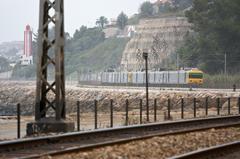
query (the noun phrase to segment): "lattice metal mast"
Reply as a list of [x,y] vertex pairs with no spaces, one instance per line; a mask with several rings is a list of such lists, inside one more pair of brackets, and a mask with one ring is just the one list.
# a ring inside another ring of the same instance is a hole
[[[46,115],[49,110],[49,108],[53,108],[55,112],[55,119],[58,121],[65,118],[65,88],[64,65],[64,5],[63,0],[40,0],[40,15],[39,19],[38,50],[38,57],[39,55],[37,70],[37,81],[35,113],[35,120],[39,121],[44,118],[46,118]],[[54,65],[55,71],[55,79],[50,82],[48,78],[48,69],[50,64]],[[49,34],[49,29],[51,22],[55,31],[55,37],[52,39],[50,39]],[[55,55],[52,57],[49,55],[50,49],[54,49]],[[49,99],[49,95],[52,91],[54,98]],[[54,15],[51,15],[51,11],[53,11]]]

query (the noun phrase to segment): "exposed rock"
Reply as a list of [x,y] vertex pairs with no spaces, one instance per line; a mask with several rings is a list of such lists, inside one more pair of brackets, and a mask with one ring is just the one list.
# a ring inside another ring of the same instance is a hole
[[147,51],[150,53],[149,58],[149,69],[159,68],[159,64],[164,68],[164,59],[166,64],[166,59],[170,57],[172,54],[176,52],[176,48],[178,47],[180,42],[182,41],[185,34],[190,31],[191,24],[187,22],[187,18],[183,17],[167,17],[169,18],[147,19],[140,20],[140,24],[136,26],[136,33],[133,37],[128,43],[123,53],[123,56],[121,62],[121,70],[127,71],[138,71],[144,68],[144,61],[141,52],[145,49],[151,49]]
[[[143,99],[143,109],[145,109],[145,92],[144,88],[136,88],[104,87],[86,87],[66,86],[66,96],[67,112],[76,112],[76,102],[80,100],[81,107],[81,111],[85,112],[94,110],[94,100],[98,100],[98,111],[110,111],[109,107],[110,99],[113,99],[114,103],[114,110],[119,111],[125,111],[125,100],[129,98],[129,110],[135,109],[139,109],[139,105],[140,99]],[[226,97],[232,97],[232,105],[236,105],[236,98],[240,96],[240,92],[214,91],[186,91],[162,90],[150,88],[149,93],[149,97],[150,109],[153,109],[153,103],[154,99],[157,99],[157,105],[158,109],[166,109],[167,105],[167,99],[170,98],[171,100],[171,109],[180,109],[181,103],[181,98],[184,98],[185,109],[193,109],[193,98],[196,97],[197,99],[197,108],[205,108],[205,98],[209,96],[209,104],[208,104],[210,108],[216,108],[216,98],[219,97],[221,98],[224,97],[221,102],[225,108],[226,102]],[[35,102],[35,82],[0,82],[0,107],[1,115],[8,115],[15,114],[16,104],[20,102],[21,106],[22,114],[26,115],[29,114],[33,114]],[[48,98],[52,100],[53,96],[51,93]]]

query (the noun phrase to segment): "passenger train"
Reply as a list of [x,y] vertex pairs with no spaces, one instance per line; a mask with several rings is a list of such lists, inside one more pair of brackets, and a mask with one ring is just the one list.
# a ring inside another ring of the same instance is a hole
[[[178,85],[186,86],[191,85],[191,86],[195,85],[199,85],[203,84],[203,72],[200,70],[196,69],[192,69],[190,70],[168,71],[153,71],[155,72],[149,71],[148,74],[148,81],[150,86],[158,86],[162,85],[171,86],[180,86]],[[108,85],[119,85],[138,86],[145,85],[146,79],[146,77],[145,72],[103,72],[101,73],[96,73],[80,74],[79,77],[79,83],[97,84]]]

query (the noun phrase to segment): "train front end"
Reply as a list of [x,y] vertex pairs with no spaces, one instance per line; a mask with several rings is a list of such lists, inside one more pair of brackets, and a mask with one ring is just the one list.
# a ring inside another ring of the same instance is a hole
[[199,85],[203,84],[203,72],[201,70],[195,69],[191,69],[193,70],[188,71],[188,79],[187,83],[193,85]]

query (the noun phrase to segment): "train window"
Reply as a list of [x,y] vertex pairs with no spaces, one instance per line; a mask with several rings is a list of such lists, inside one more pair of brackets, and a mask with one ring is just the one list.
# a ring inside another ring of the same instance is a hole
[[201,73],[189,73],[189,78],[203,78],[203,74]]

